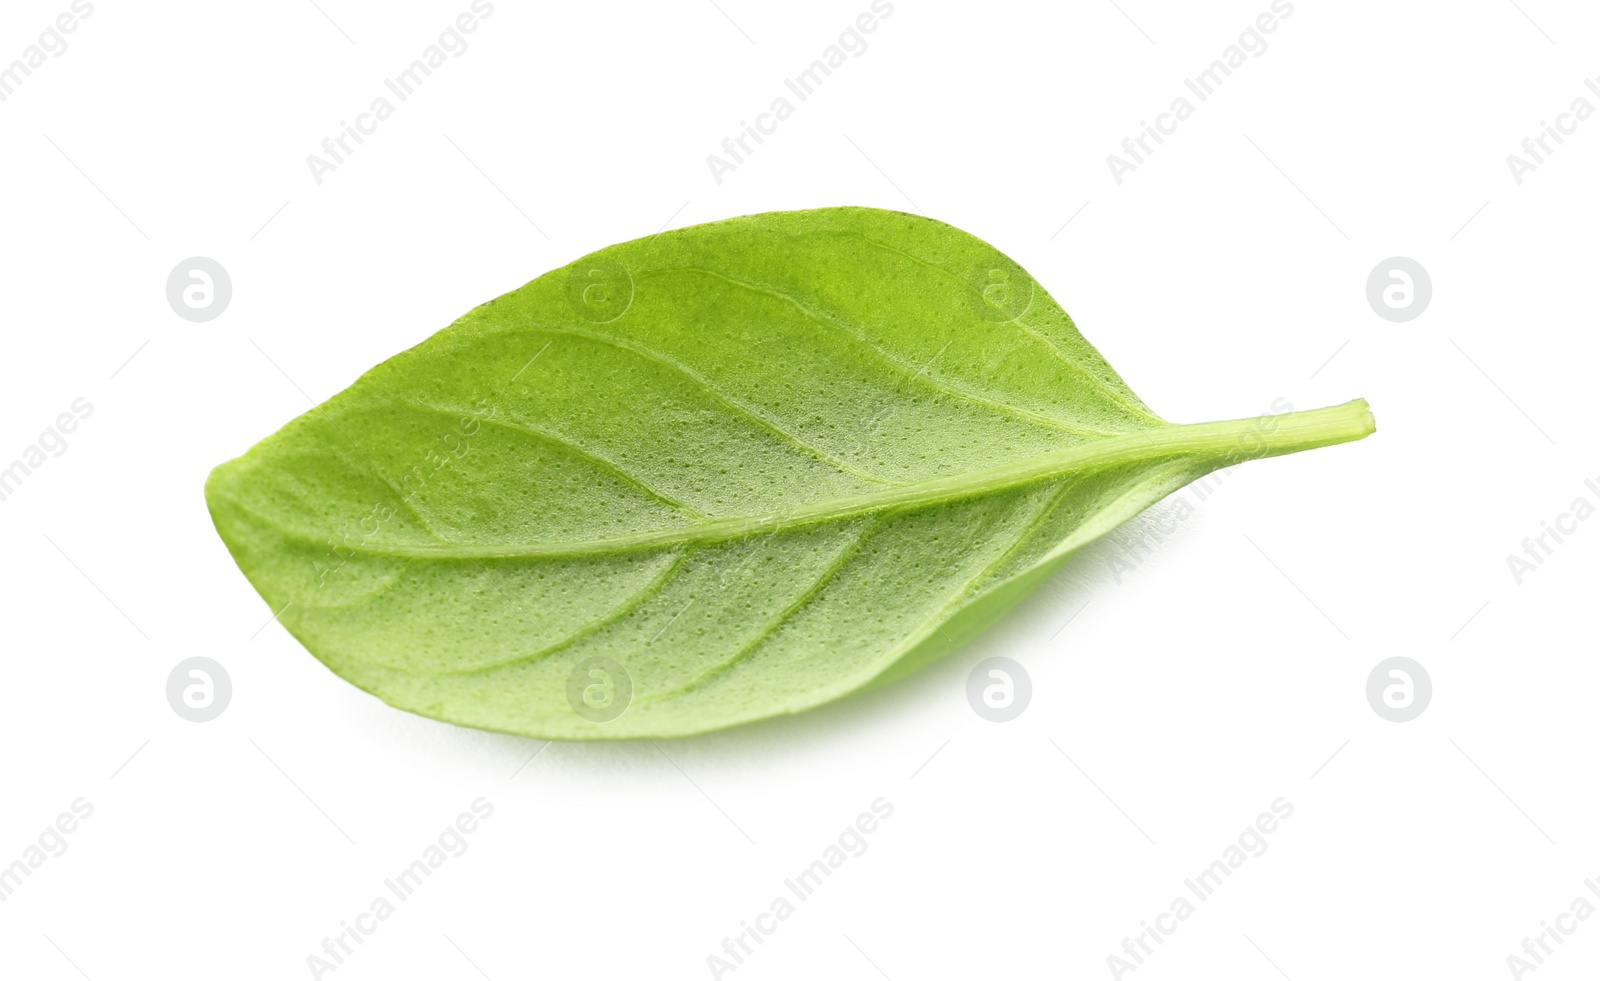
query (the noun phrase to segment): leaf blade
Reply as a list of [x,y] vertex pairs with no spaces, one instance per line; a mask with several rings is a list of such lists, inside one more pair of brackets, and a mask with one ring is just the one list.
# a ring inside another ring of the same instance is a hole
[[[212,474],[207,505],[235,560],[297,638],[341,676],[401,708],[463,724],[554,738],[679,736],[809,707],[930,661],[999,615],[1076,548],[1216,466],[1361,437],[1372,429],[1364,403],[1276,418],[1265,436],[1259,419],[1181,426],[1158,419],[1079,334],[1042,287],[990,246],[936,221],[867,209],[827,209],[733,219],[610,247],[482,306]],[[633,694],[621,716],[598,722],[577,711],[568,691],[580,668],[599,658],[620,667]]]

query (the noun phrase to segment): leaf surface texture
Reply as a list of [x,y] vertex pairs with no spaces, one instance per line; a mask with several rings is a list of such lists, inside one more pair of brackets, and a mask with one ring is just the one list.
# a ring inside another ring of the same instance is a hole
[[[205,492],[216,527],[243,571],[290,631],[337,674],[395,706],[450,722],[547,738],[618,738],[686,735],[810,707],[916,668],[975,634],[1036,585],[1070,553],[1201,474],[1244,460],[1355,439],[1373,431],[1365,403],[1262,419],[1183,426],[1161,420],[1128,388],[1033,277],[986,243],[941,222],[879,209],[834,208],[750,216],[674,231],[604,249],[481,306],[213,472]],[[594,696],[587,714],[574,707],[581,690]]]

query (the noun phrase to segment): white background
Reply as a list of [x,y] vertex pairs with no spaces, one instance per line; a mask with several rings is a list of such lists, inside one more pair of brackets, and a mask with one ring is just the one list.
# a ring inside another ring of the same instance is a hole
[[[1518,186],[1505,158],[1581,95],[1600,67],[1600,11],[1575,2],[1306,3],[1120,187],[1105,160],[1268,8],[1268,2],[896,3],[869,42],[720,186],[705,161],[868,7],[868,0],[496,4],[462,56],[449,61],[320,187],[304,162],[467,8],[469,0],[96,3],[67,48],[0,104],[1,463],[17,455],[80,396],[95,412],[1,507],[0,865],[17,858],[78,797],[95,811],[0,907],[0,972],[17,978],[290,978],[479,796],[495,808],[470,841],[336,971],[337,978],[707,978],[707,960],[879,796],[894,816],[732,975],[760,978],[1107,977],[1111,955],[1279,796],[1294,814],[1136,973],[1144,978],[1505,978],[1511,955],[1599,877],[1594,590],[1600,521],[1588,521],[1519,586],[1505,560],[1600,479],[1594,385],[1598,120],[1589,120]],[[919,210],[984,237],[1033,272],[1144,399],[1169,419],[1193,422],[1370,398],[1380,430],[1367,441],[1244,466],[1181,522],[1172,501],[1088,550],[980,641],[903,684],[793,718],[660,745],[542,743],[435,723],[388,708],[331,675],[276,625],[212,531],[200,491],[208,470],[473,306],[591,250],[667,228],[752,212],[838,204]],[[197,254],[219,260],[233,275],[232,306],[205,325],[178,319],[163,295],[169,271]],[[1433,702],[1415,722],[1381,720],[1363,693],[1374,664],[1396,654],[1418,659],[1433,677]],[[1026,665],[1034,699],[1014,723],[983,722],[965,701],[968,671],[996,654]],[[213,723],[181,720],[163,694],[174,664],[200,654],[227,666],[234,700]],[[1409,324],[1380,320],[1364,296],[1369,271],[1398,254],[1431,271],[1432,305]],[[19,56],[68,0],[9,0],[0,11],[0,63]],[[1580,924],[1538,971],[1538,981],[1590,977],[1600,965],[1600,917]],[[1176,529],[1129,573],[1113,563],[1154,523]]]

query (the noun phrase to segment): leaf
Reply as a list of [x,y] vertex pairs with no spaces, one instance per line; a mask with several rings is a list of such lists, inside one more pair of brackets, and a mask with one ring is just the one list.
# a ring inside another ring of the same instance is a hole
[[398,708],[468,726],[561,739],[681,736],[808,708],[913,670],[970,638],[1035,587],[1072,552],[1202,474],[1245,460],[1358,439],[1374,431],[1366,404],[1205,425],[1171,425],[1144,405],[1027,272],[984,242],[938,221],[867,208],[834,208],[741,217],[605,248],[479,307],[212,473],[205,491],[214,523],[240,567],[293,635],[338,675]]

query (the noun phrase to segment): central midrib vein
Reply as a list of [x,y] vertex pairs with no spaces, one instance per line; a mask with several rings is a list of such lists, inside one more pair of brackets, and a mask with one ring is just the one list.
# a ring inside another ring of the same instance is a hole
[[[1006,489],[1068,473],[1182,456],[1214,460],[1220,466],[1359,439],[1375,431],[1365,400],[1309,411],[1138,431],[1078,445],[1061,451],[984,470],[936,478],[799,507],[778,513],[730,517],[610,538],[571,542],[423,546],[346,544],[348,550],[372,555],[431,559],[548,558],[607,554],[689,544],[702,545],[773,533],[784,529],[903,508],[926,507]],[[293,537],[306,537],[235,500],[235,504]]]

